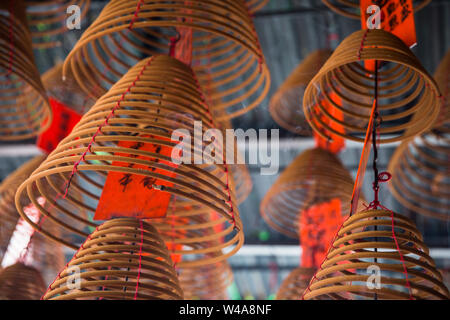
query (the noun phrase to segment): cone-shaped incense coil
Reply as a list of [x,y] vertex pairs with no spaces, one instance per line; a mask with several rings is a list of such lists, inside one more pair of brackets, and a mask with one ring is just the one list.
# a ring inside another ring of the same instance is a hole
[[96,99],[87,95],[81,89],[71,73],[66,74],[66,76],[63,80],[62,71],[62,63],[59,63],[47,71],[42,76],[42,81],[49,97],[53,98],[67,106],[79,114],[83,114],[95,103]]
[[52,113],[38,71],[35,65],[31,43],[31,39],[26,22],[24,1],[13,0],[0,3],[0,101],[0,140],[22,140],[34,137],[46,129],[50,125]]
[[450,295],[442,280],[442,277],[429,253],[420,233],[412,221],[404,216],[384,210],[368,210],[357,213],[345,221],[331,247],[326,259],[312,281],[304,296],[305,299],[404,299],[449,299]]
[[[20,216],[15,206],[14,197],[18,188],[31,174],[46,157],[39,155],[24,164],[6,178],[0,185],[0,259],[5,252]],[[28,197],[25,196],[18,200],[21,206],[26,206],[29,202]]]
[[270,0],[245,0],[246,5],[251,13],[253,13],[263,8],[269,1]]
[[[303,102],[304,113],[311,127],[320,135],[326,139],[330,138],[331,133],[355,141],[363,142],[367,128],[374,97],[374,72],[364,68],[364,63],[375,59],[382,65],[378,72],[378,108],[382,121],[379,127],[381,143],[403,140],[424,132],[432,126],[438,115],[440,106],[440,94],[436,84],[411,51],[401,40],[392,34],[383,30],[374,29],[357,31],[343,40],[317,74],[311,81],[305,91]],[[333,115],[334,111],[341,111],[345,117],[343,122]],[[336,103],[334,96],[342,100],[343,107]],[[328,109],[321,101],[329,101]],[[341,126],[343,130],[334,129]],[[361,120],[363,124],[357,125]]]
[[[332,10],[337,13],[343,16],[350,18],[357,19],[361,19],[360,14],[360,5],[358,0],[322,0],[322,2]],[[413,0],[414,12],[419,11],[431,2],[431,0]]]
[[269,110],[273,119],[282,127],[290,131],[298,134],[311,136],[312,131],[308,123],[305,118],[301,104],[303,100],[304,91],[310,81],[317,73],[330,56],[333,51],[324,49],[315,51],[306,57],[292,72],[289,76],[278,89],[272,97],[269,104]]
[[[131,176],[149,183],[147,187],[162,194],[168,192],[204,205],[217,212],[235,226],[233,240],[242,242],[243,237],[241,224],[234,194],[229,185],[226,165],[202,164],[176,164],[171,155],[174,146],[179,144],[170,139],[174,130],[182,129],[194,139],[195,122],[201,122],[203,130],[212,128],[213,124],[208,107],[203,101],[192,71],[187,65],[167,56],[159,56],[143,60],[135,66],[102,97],[95,104],[83,117],[70,134],[60,142],[58,146],[28,180],[21,185],[16,196],[16,201],[25,191],[36,206],[47,218],[40,228],[31,221],[20,207],[18,209],[23,218],[46,235],[75,249],[79,247],[79,239],[62,239],[54,236],[47,231],[48,224],[56,224],[68,232],[86,237],[88,233],[88,227],[96,227],[96,223],[81,217],[77,213],[82,207],[90,216],[96,211],[107,177],[111,172]],[[200,144],[202,149],[212,144],[202,141],[194,147],[185,141],[185,145],[192,151],[192,159],[200,152]],[[54,205],[51,212],[39,205],[35,199],[42,196],[48,202]],[[138,148],[146,145],[155,147],[155,152],[145,151]],[[205,153],[203,158],[203,162],[210,162],[214,160]],[[169,156],[159,153],[163,148],[170,151]],[[74,227],[73,223],[78,221],[84,228]],[[43,185],[51,185],[51,190],[44,190]],[[39,192],[33,192],[33,186],[38,186]],[[80,194],[71,193],[76,189]],[[138,165],[145,168],[139,170]]]
[[233,281],[233,273],[227,261],[222,261],[217,263],[199,267],[200,268],[185,268],[181,269],[179,277],[181,287],[183,290],[185,299],[190,300],[228,300],[227,288]]
[[32,267],[27,266],[21,263],[17,263],[4,269],[0,273],[0,300],[38,300],[45,291],[45,283],[39,271]]
[[450,221],[450,126],[443,126],[410,140],[402,142],[393,155],[390,161],[388,171],[393,173],[390,183],[390,188],[395,198],[405,207],[417,213],[446,221]]
[[261,215],[268,224],[276,230],[292,238],[298,238],[299,222],[299,216],[302,211],[314,205],[324,203],[336,198],[341,201],[341,209],[342,215],[347,215],[350,211],[350,205],[353,189],[353,180],[349,172],[335,155],[325,150],[319,148],[315,148],[306,151],[299,155],[282,173],[263,198],[260,208]]
[[161,236],[168,246],[171,254],[180,258],[176,265],[178,268],[189,268],[212,264],[222,261],[235,254],[241,247],[244,241],[243,232],[235,232],[233,224],[228,223],[228,219],[210,209],[208,206],[201,205],[191,200],[181,199],[177,197],[171,200],[166,217],[162,218],[154,218],[148,221],[157,229]]
[[315,269],[309,268],[300,267],[293,270],[284,280],[281,285],[277,293],[276,300],[298,300],[301,298],[304,291],[308,286],[309,283],[315,272]]
[[[90,0],[67,0],[45,1],[26,0],[27,8],[27,16],[33,42],[33,48],[43,49],[50,48],[61,45],[61,41],[64,33],[74,30],[68,28],[77,28],[76,22],[79,21],[81,24],[86,15],[87,11],[89,10]],[[78,17],[74,16],[79,13]]]
[[440,63],[434,74],[434,78],[437,84],[441,91],[442,96],[442,100],[441,111],[436,123],[433,127],[436,127],[450,121],[450,91],[449,93],[450,85],[450,51],[448,51]]
[[50,286],[43,299],[47,300],[52,299],[66,300],[75,299],[111,299],[115,300],[152,299],[176,300],[183,299],[183,294],[171,259],[164,243],[154,227],[144,221],[130,218],[119,218],[110,220],[99,226],[87,239],[64,269]]
[[[215,93],[210,97],[214,111],[224,118],[232,118],[243,114],[260,104],[267,93],[270,85],[270,77],[251,18],[243,0],[205,0],[189,2],[182,0],[169,1],[165,0],[112,0],[104,8],[97,18],[85,32],[68,56],[64,64],[63,75],[71,69],[80,86],[88,93],[95,96],[100,96],[114,84],[132,66],[142,58],[157,54],[168,54],[171,41],[175,41],[180,34],[176,32],[192,28],[192,65],[201,85],[205,87],[211,84]],[[179,54],[189,54],[189,52],[175,52]]]

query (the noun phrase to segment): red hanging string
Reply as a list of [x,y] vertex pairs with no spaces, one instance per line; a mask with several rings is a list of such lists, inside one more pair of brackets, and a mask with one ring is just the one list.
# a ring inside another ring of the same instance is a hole
[[134,299],[135,301],[137,298],[139,286],[139,282],[141,271],[142,254],[143,240],[143,226],[142,219],[139,220],[140,224],[141,234],[141,239],[139,253],[139,263],[137,279],[135,292]]

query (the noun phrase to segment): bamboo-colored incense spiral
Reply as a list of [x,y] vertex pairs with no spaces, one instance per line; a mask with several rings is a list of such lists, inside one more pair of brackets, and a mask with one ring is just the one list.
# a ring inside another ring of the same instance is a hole
[[[343,16],[350,18],[356,19],[360,19],[360,6],[359,1],[355,0],[322,0],[322,2],[332,10],[337,13]],[[416,12],[422,9],[429,4],[432,0],[414,0],[413,3],[414,7],[414,11]]]
[[442,277],[433,260],[429,255],[429,251],[413,221],[401,215],[384,210],[370,210],[355,214],[345,221],[331,247],[326,259],[312,280],[309,287],[305,292],[304,299],[383,299],[418,299],[450,299],[449,292],[443,283]]
[[336,198],[340,199],[342,215],[347,215],[350,211],[350,205],[353,189],[353,180],[349,172],[335,155],[325,150],[319,148],[315,148],[306,151],[299,155],[282,173],[266,194],[261,202],[260,211],[263,218],[274,229],[292,238],[298,238],[299,222],[299,216],[303,210],[307,209],[313,205],[324,203]]
[[[240,219],[235,195],[228,181],[228,173],[225,165],[215,163],[208,154],[203,153],[203,164],[178,163],[178,159],[174,159],[175,148],[182,145],[184,150],[192,150],[191,162],[210,143],[200,141],[201,147],[192,142],[175,142],[172,138],[173,131],[181,129],[191,137],[195,136],[196,124],[201,123],[204,131],[213,128],[213,121],[203,100],[192,70],[181,62],[168,56],[158,56],[145,59],[129,70],[83,117],[73,130],[21,186],[16,195],[16,204],[24,192],[47,219],[39,226],[32,222],[19,205],[17,209],[24,219],[45,235],[77,250],[82,241],[98,223],[80,216],[79,212],[82,208],[89,216],[93,216],[99,203],[107,177],[111,172],[123,174],[133,179],[140,179],[142,184],[148,181],[147,187],[159,194],[169,193],[207,207],[223,218],[229,239],[224,246],[234,245],[232,252],[236,252],[243,244],[242,224]],[[47,231],[52,223],[62,229],[62,237],[55,236]],[[51,210],[42,207],[37,201],[37,197],[42,197],[52,206]],[[137,145],[155,146],[155,152],[140,150]],[[161,154],[162,149],[171,151],[169,155]],[[120,216],[120,211],[111,213]],[[217,152],[222,152],[219,145]]]
[[310,54],[296,67],[271,98],[269,105],[269,111],[272,117],[279,125],[288,130],[297,134],[310,136],[312,131],[303,113],[303,109],[301,106],[304,91],[310,81],[320,69],[330,56],[333,51],[324,49],[315,51]]
[[0,300],[38,300],[45,291],[45,283],[39,271],[32,267],[27,266],[20,262],[3,269],[0,273]]
[[439,116],[434,126],[437,127],[446,123],[450,121],[450,91],[449,93],[450,85],[450,52],[449,50],[441,61],[434,74],[434,78],[437,84],[441,91],[442,96],[442,100],[441,111]]
[[270,1],[268,0],[245,0],[245,2],[250,12],[253,13],[260,10],[261,9]]
[[[130,218],[119,218],[110,220],[99,226],[88,238],[66,267],[57,277],[43,297],[44,300],[101,299],[126,300],[160,299],[167,300],[178,300],[183,299],[183,294],[171,259],[163,241],[154,227],[145,222]],[[73,281],[74,276],[77,280]]]
[[[332,140],[331,133],[353,141],[363,142],[371,112],[375,88],[375,72],[365,67],[364,63],[369,63],[375,60],[379,62],[377,100],[379,115],[382,121],[379,125],[380,143],[385,143],[404,140],[424,132],[432,127],[438,116],[441,102],[439,90],[435,82],[411,51],[402,41],[394,35],[383,30],[374,29],[357,31],[344,39],[306,88],[303,100],[304,113],[311,127],[323,138]],[[333,115],[334,109],[342,112],[344,116],[343,121]],[[339,97],[342,101],[342,105],[333,100],[333,96]],[[328,108],[321,102],[326,100],[332,108]],[[344,128],[337,131],[336,126]]]
[[227,261],[222,261],[217,263],[203,266],[196,268],[181,269],[179,277],[181,287],[184,293],[185,299],[190,300],[228,300],[227,288],[233,281],[233,273]]
[[33,48],[42,49],[51,48],[61,45],[61,40],[64,33],[72,31],[68,27],[67,22],[68,18],[79,13],[73,10],[79,10],[80,15],[72,18],[82,22],[86,15],[90,5],[90,0],[68,0],[42,1],[26,0],[28,24],[30,28],[31,35],[33,39]]
[[14,141],[32,138],[47,129],[51,122],[52,114],[40,76],[35,64],[31,44],[31,38],[29,33],[25,15],[25,5],[22,0],[0,2],[0,128],[0,140]]
[[430,217],[446,221],[450,221],[450,126],[446,125],[432,130],[413,139],[404,142],[397,148],[390,161],[388,171],[394,173],[390,182],[390,188],[395,198],[405,207],[415,212]]
[[309,268],[300,267],[293,270],[283,281],[277,293],[276,300],[298,300],[301,298],[304,291],[308,286],[309,283],[315,272],[315,269]]
[[169,54],[171,42],[179,36],[181,30],[192,29],[192,66],[197,75],[200,85],[205,88],[211,86],[210,90],[216,92],[211,96],[213,112],[219,114],[221,118],[232,118],[243,114],[259,105],[269,90],[270,77],[249,12],[243,0],[202,0],[196,1],[174,0],[144,0],[112,0],[106,5],[97,18],[85,32],[68,56],[64,64],[63,74],[71,70],[81,87],[90,95],[100,97],[132,66],[141,59],[156,54]]

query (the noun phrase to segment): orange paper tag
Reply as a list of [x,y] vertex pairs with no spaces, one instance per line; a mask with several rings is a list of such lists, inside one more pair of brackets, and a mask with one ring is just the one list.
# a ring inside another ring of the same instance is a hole
[[[94,220],[104,220],[116,217],[130,217],[146,219],[151,218],[160,218],[165,216],[170,200],[171,194],[154,188],[154,186],[172,186],[172,183],[159,179],[147,176],[128,173],[116,172],[112,171],[108,173],[102,194],[94,216]],[[121,141],[118,146],[156,153],[169,157],[171,157],[172,147],[164,146],[156,144],[139,142]],[[164,175],[168,177],[174,177],[176,174],[172,171],[168,171],[157,168],[151,168],[145,165],[137,164],[129,164],[118,161],[113,161],[112,166],[131,167]],[[146,156],[116,153],[117,156],[122,156],[129,157],[162,163],[175,169],[178,166],[170,162]]]
[[301,212],[300,216],[299,227],[300,242],[302,247],[302,267],[318,267],[325,257],[332,240],[338,229],[342,225],[343,219],[341,212],[341,199],[335,198],[328,202],[315,205]]
[[[341,137],[334,133],[327,131],[327,135],[331,137],[330,141],[322,137],[314,131],[313,135],[316,142],[316,146],[329,151],[336,154],[345,147],[345,140]],[[324,108],[331,116],[340,121],[343,121],[343,112],[332,105],[333,104],[324,97],[321,102],[321,103]],[[333,129],[340,133],[344,133],[344,127],[337,122],[333,121],[322,115],[321,120]],[[328,97],[337,105],[342,107],[342,101],[340,97],[336,95],[333,91]],[[316,124],[320,131],[324,128],[318,121]]]

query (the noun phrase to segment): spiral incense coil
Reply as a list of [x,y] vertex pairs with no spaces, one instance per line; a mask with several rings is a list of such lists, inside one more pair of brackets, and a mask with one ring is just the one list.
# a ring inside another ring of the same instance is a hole
[[[429,251],[413,221],[401,215],[384,210],[368,210],[357,213],[345,221],[332,245],[327,257],[305,292],[304,299],[382,299],[450,299],[449,292],[443,283],[441,274],[436,268],[434,261],[429,255]],[[374,280],[374,274],[373,270],[377,270],[378,279]]]
[[264,7],[269,1],[270,0],[245,0],[246,5],[250,13],[254,13],[257,11],[258,11]]
[[448,51],[440,63],[436,70],[434,74],[434,78],[437,84],[441,91],[442,97],[442,102],[441,111],[436,123],[434,126],[435,127],[442,125],[446,122],[450,121],[450,102],[449,104],[450,98],[449,92],[450,84],[450,75],[449,77],[450,69],[450,51]]
[[[39,155],[24,164],[6,178],[0,185],[0,258],[6,250],[17,223],[20,217],[15,207],[14,198],[16,192],[21,183],[23,183],[45,158],[43,155]],[[21,206],[26,206],[29,202],[28,197],[22,197],[19,201]]]
[[[242,233],[235,233],[233,225],[229,224],[227,218],[215,213],[208,207],[204,205],[199,205],[195,201],[177,198],[172,200],[165,218],[155,218],[148,220],[158,231],[168,246],[171,254],[179,257],[181,261],[177,262],[176,267],[182,269],[193,268],[197,269],[202,266],[216,264],[228,258],[236,253],[242,245],[244,240]],[[237,243],[236,248],[231,246]],[[223,249],[228,249],[226,254]]]
[[303,210],[307,209],[313,205],[324,203],[336,198],[340,199],[341,203],[341,211],[343,215],[347,215],[350,211],[350,205],[353,189],[353,180],[349,172],[335,155],[325,150],[317,148],[307,150],[301,154],[283,171],[264,197],[261,204],[260,209],[261,214],[265,221],[274,229],[292,238],[298,238],[299,222],[299,216]]
[[47,95],[66,105],[79,114],[83,114],[95,103],[96,99],[85,94],[81,89],[71,73],[68,73],[64,79],[62,76],[62,63],[59,63],[42,75],[42,82],[47,91]]
[[[131,218],[120,218],[110,220],[99,226],[87,239],[66,267],[49,287],[42,299],[47,300],[97,299],[95,298],[118,300],[155,300],[179,300],[184,298],[174,267],[164,243],[155,228],[148,223]],[[79,280],[76,287],[72,280],[74,271],[79,272]]]
[[276,300],[298,300],[301,298],[304,291],[308,286],[309,283],[315,272],[315,269],[309,268],[300,267],[293,270],[282,283],[277,293]]
[[84,19],[89,8],[90,4],[90,0],[68,0],[46,1],[40,1],[26,0],[28,23],[33,41],[33,48],[40,49],[46,49],[62,45],[60,40],[65,32],[71,31],[70,30],[67,25],[67,20],[70,16],[67,11],[70,6],[75,5],[80,9],[80,23]]
[[388,171],[394,173],[390,182],[390,188],[395,198],[405,207],[417,213],[434,218],[446,221],[450,221],[450,126],[446,125],[408,141],[402,142],[393,155],[390,161]]
[[[360,6],[358,0],[322,0],[323,3],[333,11],[343,16],[350,18],[357,19],[361,19],[360,14]],[[414,8],[414,13],[422,9],[429,4],[432,0],[414,0],[413,2]]]
[[272,97],[269,104],[269,112],[277,124],[286,129],[294,133],[302,135],[311,136],[312,131],[304,115],[300,104],[303,99],[303,93],[308,84],[331,55],[331,50],[324,49],[314,51],[309,55],[297,66],[283,83]]
[[227,288],[230,286],[233,281],[233,273],[227,261],[222,261],[217,263],[196,268],[185,268],[181,269],[179,277],[180,285],[183,290],[185,299],[188,300],[228,300]]
[[214,112],[220,113],[222,118],[231,118],[241,115],[254,108],[263,100],[269,89],[270,77],[253,24],[243,0],[202,0],[188,2],[184,0],[144,0],[112,0],[104,8],[98,17],[84,33],[67,58],[64,64],[63,75],[71,69],[80,86],[90,95],[99,97],[107,90],[140,59],[157,54],[168,54],[171,42],[180,37],[179,29],[192,28],[193,32],[192,49],[192,65],[202,87],[214,86],[210,89],[216,92],[211,98]]
[[[380,143],[386,143],[403,140],[424,132],[432,126],[438,115],[440,106],[440,94],[436,84],[407,46],[398,38],[392,34],[383,30],[374,29],[357,31],[343,40],[317,74],[311,81],[306,89],[303,100],[304,113],[311,127],[323,138],[332,140],[331,133],[354,141],[363,142],[373,103],[375,82],[374,77],[375,73],[364,68],[364,63],[376,60],[379,64],[378,79],[378,108],[382,122],[379,126],[380,138]],[[344,116],[344,121],[337,119],[332,113],[337,110],[342,112]],[[337,104],[331,96],[337,96],[342,100],[343,106]],[[329,102],[330,108],[325,108],[323,104],[324,99]],[[342,126],[343,130],[335,130],[336,126]],[[357,125],[358,121],[362,121],[365,125]]]
[[[16,196],[16,202],[25,192],[36,206],[47,218],[40,227],[33,223],[19,206],[18,209],[23,218],[44,234],[68,246],[77,249],[80,243],[79,239],[58,238],[47,231],[49,224],[56,224],[67,232],[84,237],[88,236],[87,227],[96,227],[97,223],[79,216],[77,212],[82,208],[90,217],[94,214],[98,205],[107,176],[111,173],[122,173],[152,182],[151,189],[159,190],[162,194],[167,192],[208,207],[223,217],[232,225],[230,233],[231,240],[228,244],[237,244],[233,251],[237,251],[243,242],[242,226],[233,190],[228,183],[228,174],[223,164],[176,164],[172,157],[139,149],[137,144],[171,148],[179,145],[170,138],[175,129],[184,129],[194,138],[195,121],[201,121],[204,131],[211,128],[213,124],[208,112],[208,106],[203,102],[192,71],[188,66],[168,56],[158,56],[145,59],[135,66],[102,97],[95,104],[83,117],[70,134],[60,142],[58,146],[35,172],[20,187]],[[53,206],[51,211],[41,207],[36,201],[36,197],[42,197]],[[183,146],[192,149],[192,158],[199,153],[199,146],[193,146],[186,142]],[[211,143],[202,141],[202,150]],[[80,223],[83,228],[73,227],[74,222]],[[44,190],[43,185],[50,185],[52,190]],[[203,161],[215,160],[204,155]],[[38,186],[38,192],[33,192],[33,186]],[[149,169],[138,169],[136,165],[143,166]],[[80,194],[72,193],[72,189]]]
[[39,271],[32,267],[27,266],[21,263],[17,263],[4,269],[0,273],[0,300],[38,300],[45,291],[46,287],[43,279]]
[[6,1],[0,3],[0,140],[22,140],[34,137],[45,130],[50,125],[52,113],[41,81],[39,73],[35,66],[30,35],[27,28],[24,5],[22,1],[14,0],[13,5]]

